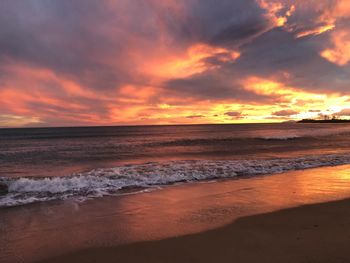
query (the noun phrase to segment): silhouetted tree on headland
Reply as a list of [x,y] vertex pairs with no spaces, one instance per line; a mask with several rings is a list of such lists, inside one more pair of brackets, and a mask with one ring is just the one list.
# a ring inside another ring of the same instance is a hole
[[350,124],[350,120],[348,119],[340,119],[339,116],[335,115],[329,115],[319,114],[319,118],[315,119],[303,119],[297,122],[300,123],[347,123],[349,122]]

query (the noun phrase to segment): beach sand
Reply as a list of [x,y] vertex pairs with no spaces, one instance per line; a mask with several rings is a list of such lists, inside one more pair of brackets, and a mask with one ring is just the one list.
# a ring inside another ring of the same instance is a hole
[[330,262],[334,263],[341,262],[350,262],[350,251],[349,247],[350,235],[350,199],[345,200],[304,206],[253,216],[243,217],[224,227],[218,229],[196,234],[156,241],[143,242],[120,246],[105,248],[92,248],[60,256],[44,261],[49,263],[60,262],[172,262],[291,262]]

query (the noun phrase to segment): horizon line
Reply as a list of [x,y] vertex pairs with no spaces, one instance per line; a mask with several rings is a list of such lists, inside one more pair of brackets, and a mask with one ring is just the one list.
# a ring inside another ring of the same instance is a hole
[[283,121],[281,122],[262,122],[240,123],[200,123],[188,124],[184,123],[176,124],[143,124],[121,125],[95,125],[67,126],[35,126],[25,127],[27,126],[19,127],[0,127],[0,129],[38,129],[59,128],[87,128],[108,127],[138,127],[159,126],[186,126],[217,125],[240,125],[261,124],[274,124],[293,123],[297,123],[297,121]]

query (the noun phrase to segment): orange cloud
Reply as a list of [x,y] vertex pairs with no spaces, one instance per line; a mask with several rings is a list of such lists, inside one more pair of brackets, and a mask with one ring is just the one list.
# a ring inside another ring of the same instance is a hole
[[[330,3],[326,1],[320,1],[316,0],[318,1],[313,1],[309,3],[309,9],[315,11],[319,16],[313,21],[309,21],[315,26],[311,29],[303,30],[296,35],[297,38],[303,37],[311,35],[318,35],[335,29],[338,23],[341,19],[350,17],[350,2],[347,0],[337,0]],[[299,1],[298,5],[301,9],[305,5],[305,1]]]
[[151,62],[147,65],[147,70],[149,74],[154,75],[159,77],[170,78],[183,78],[209,70],[218,67],[217,65],[213,65],[206,62],[205,59],[212,57],[216,57],[219,61],[224,62],[235,61],[241,54],[237,51],[233,50],[229,50],[225,48],[212,46],[205,44],[198,43],[189,47],[184,54],[176,56],[171,55],[164,59],[159,59],[155,61]]
[[263,9],[267,12],[266,17],[271,21],[274,26],[279,27],[283,27],[287,22],[289,17],[295,12],[295,5],[290,5],[290,6],[287,10],[287,11],[282,12],[285,8],[286,10],[286,5],[280,2],[265,0],[257,0],[257,2],[260,6]]
[[[289,87],[279,82],[272,80],[255,77],[251,77],[243,81],[243,84],[246,89],[261,94],[283,98],[283,100],[270,105],[270,112],[284,112],[286,106],[289,112],[300,113],[293,115],[296,119],[305,118],[311,118],[316,116],[317,114],[309,111],[312,109],[318,109],[317,113],[335,113],[347,107],[350,96],[341,96],[336,93],[332,94],[307,92],[293,87]],[[303,102],[307,101],[307,103]]]
[[326,32],[334,29],[335,27],[335,25],[333,24],[327,24],[315,28],[311,30],[308,30],[297,33],[296,36],[298,38],[304,37],[312,35],[314,36],[319,35]]
[[327,49],[323,51],[322,51],[320,55],[331,62],[341,66],[347,65],[350,60],[350,31],[348,30],[344,30],[342,31],[337,31],[333,34],[332,35],[332,39],[333,47]]
[[336,3],[333,13],[333,15],[337,17],[337,18],[341,18],[348,17],[350,16],[350,2],[347,0],[338,0]]
[[149,99],[156,94],[157,90],[156,88],[151,87],[139,86],[128,85],[121,87],[118,91],[118,99],[121,101],[129,103],[147,103],[148,98]]

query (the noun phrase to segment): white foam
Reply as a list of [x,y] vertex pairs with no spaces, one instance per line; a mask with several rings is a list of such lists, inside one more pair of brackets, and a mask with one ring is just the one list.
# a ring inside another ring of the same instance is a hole
[[[269,134],[267,135],[262,135],[257,137],[257,138],[269,140],[286,140],[300,138],[312,138],[328,136],[333,135],[340,135],[350,133],[350,126],[343,126],[339,127],[335,126],[330,127],[332,128],[322,128],[318,127],[299,129],[281,130],[273,131],[269,130]],[[300,124],[295,124],[298,125]]]
[[253,160],[233,160],[217,161],[213,160],[181,161],[175,161],[159,163],[152,163],[128,165],[105,169],[97,169],[87,172],[64,177],[36,178],[19,178],[15,179],[7,178],[0,178],[0,182],[7,184],[9,193],[0,198],[0,207],[12,206],[26,204],[40,201],[44,201],[77,197],[83,200],[87,198],[101,197],[102,196],[120,194],[120,190],[127,188],[149,188],[181,182],[188,182],[224,178],[230,178],[238,176],[248,176],[281,173],[286,171],[337,165],[346,164],[350,164],[350,154],[345,154],[341,155],[322,155],[299,158],[287,159]]
[[261,139],[270,140],[287,140],[299,138],[304,137],[300,135],[290,134],[286,134],[288,135],[282,135],[262,136]]

